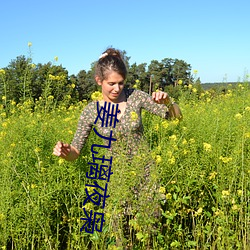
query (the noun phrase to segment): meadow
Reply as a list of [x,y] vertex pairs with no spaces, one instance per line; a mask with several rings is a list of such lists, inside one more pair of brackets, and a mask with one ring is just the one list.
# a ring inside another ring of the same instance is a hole
[[[71,142],[82,110],[87,103],[83,101],[72,105],[66,102],[56,106],[52,96],[47,96],[46,106],[41,98],[35,102],[28,100],[21,104],[11,101],[7,109],[0,105],[0,148],[1,156],[0,179],[0,249],[121,249],[116,244],[116,239],[121,238],[125,241],[124,226],[121,220],[122,208],[120,204],[121,199],[129,200],[140,208],[135,216],[130,217],[129,228],[125,244],[135,249],[250,249],[250,90],[249,83],[241,83],[236,86],[228,86],[225,92],[217,93],[208,90],[198,93],[189,86],[190,90],[182,93],[178,100],[184,116],[182,121],[174,120],[168,121],[143,111],[143,119],[145,134],[152,153],[146,155],[142,152],[133,159],[132,164],[128,164],[126,157],[122,152],[115,159],[113,164],[114,172],[107,190],[110,195],[108,206],[105,210],[105,223],[102,231],[91,234],[80,232],[83,222],[80,218],[84,216],[82,205],[85,195],[86,173],[89,169],[88,163],[91,159],[91,145],[99,139],[92,133],[78,160],[74,162],[67,162],[52,155],[53,147],[58,140]],[[129,189],[135,185],[146,162],[151,159],[155,160],[154,166],[151,170],[151,182],[160,184],[157,190],[164,198],[160,203],[160,218],[153,220],[146,215],[150,208],[143,199],[134,202]],[[90,203],[85,205],[86,210],[94,209],[101,212],[100,208]],[[119,218],[119,223],[114,223]]]

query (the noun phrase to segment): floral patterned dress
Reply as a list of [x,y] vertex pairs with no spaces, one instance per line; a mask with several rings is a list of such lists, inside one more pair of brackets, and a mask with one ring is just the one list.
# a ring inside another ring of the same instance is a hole
[[108,137],[110,136],[110,130],[112,129],[113,133],[113,137],[122,142],[124,146],[127,150],[127,154],[136,155],[136,150],[140,144],[140,143],[143,138],[143,128],[141,112],[143,108],[144,109],[150,112],[163,118],[167,119],[169,118],[169,114],[167,106],[163,104],[158,104],[153,101],[150,95],[142,91],[134,89],[125,89],[126,101],[126,107],[125,111],[119,120],[115,128],[111,127],[107,127],[101,126],[101,121],[97,119],[97,123],[95,125],[94,123],[98,114],[97,111],[97,103],[98,102],[94,101],[88,104],[84,109],[80,117],[77,130],[73,139],[72,144],[80,152],[84,145],[91,131],[93,126],[95,126],[97,131],[102,135]]

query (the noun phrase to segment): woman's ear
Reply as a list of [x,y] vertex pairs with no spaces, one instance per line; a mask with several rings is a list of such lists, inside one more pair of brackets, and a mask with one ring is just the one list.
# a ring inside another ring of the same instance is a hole
[[95,80],[98,85],[101,86],[102,84],[102,82],[100,78],[101,77],[95,76]]

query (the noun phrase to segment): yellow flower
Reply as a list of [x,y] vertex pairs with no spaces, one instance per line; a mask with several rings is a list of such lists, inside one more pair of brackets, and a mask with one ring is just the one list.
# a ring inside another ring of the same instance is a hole
[[198,73],[198,70],[193,70],[193,73],[196,74]]
[[235,204],[232,206],[232,210],[236,211],[240,209],[239,208],[237,204]]
[[132,173],[130,174],[136,176],[137,175],[135,171],[131,171],[130,173]]
[[204,142],[203,145],[204,150],[208,152],[211,152],[212,148],[211,144],[207,143]]
[[239,113],[235,115],[235,117],[237,120],[241,120],[242,119],[242,115]]
[[91,95],[91,99],[94,101],[99,101],[103,99],[103,96],[101,92],[97,91],[93,92]]
[[138,118],[138,114],[136,112],[132,111],[130,114],[131,119],[132,121],[136,121]]
[[171,199],[172,198],[172,194],[171,193],[167,193],[169,194],[166,194],[166,199]]
[[171,135],[173,136],[169,136],[169,139],[173,141],[176,141],[177,140],[177,136],[175,135]]
[[5,218],[4,214],[0,214],[0,221],[4,219]]
[[154,129],[156,131],[160,130],[159,129],[159,124],[155,124]]
[[223,190],[222,193],[222,197],[225,197],[230,195],[230,191],[228,190]]
[[156,159],[155,160],[157,164],[161,163],[162,161],[162,159],[160,155],[156,155]]
[[175,157],[173,155],[169,160],[168,158],[168,161],[172,166],[175,162]]
[[197,93],[197,89],[195,88],[193,88],[192,91],[193,93]]
[[245,138],[250,138],[250,132],[246,132],[248,133],[245,133]]
[[188,84],[188,88],[191,89],[192,89],[192,84]]
[[2,100],[6,100],[6,96],[2,96]]
[[137,89],[137,85],[135,84],[134,83],[133,88]]
[[195,139],[194,138],[190,138],[189,141],[190,145],[191,144],[195,143]]
[[42,150],[38,147],[37,147],[33,150],[37,153],[41,151]]
[[166,191],[165,187],[160,187],[159,189],[159,193],[164,193],[162,194],[166,193]]
[[4,69],[0,69],[0,75],[5,75],[5,70]]
[[141,80],[137,79],[135,81],[137,84],[141,82],[139,81]]
[[250,107],[248,105],[245,109],[246,111],[250,111]]
[[168,123],[165,119],[162,123],[162,127],[166,129],[168,127]]
[[178,84],[181,85],[182,85],[183,81],[182,80],[178,80]]
[[28,42],[28,47],[31,47],[32,45],[32,43],[30,42]]
[[13,99],[11,102],[12,107],[13,106],[17,104],[16,103]]
[[237,190],[237,193],[240,197],[243,193],[243,191],[241,190]]
[[54,96],[50,95],[48,96],[48,100],[53,100],[54,98]]
[[219,159],[222,160],[223,163],[227,163],[233,160],[232,159],[231,157],[226,157],[220,156]]
[[72,90],[73,89],[75,88],[75,84],[73,82],[71,85]]
[[203,210],[203,208],[201,207],[195,212],[195,216],[201,215]]
[[217,174],[217,172],[211,172],[208,178],[210,180],[215,178]]
[[31,188],[33,189],[37,187],[37,185],[35,184],[31,184]]
[[58,61],[58,56],[55,56],[54,59],[54,61]]
[[63,164],[64,163],[64,159],[62,158],[61,157],[58,161],[59,165]]

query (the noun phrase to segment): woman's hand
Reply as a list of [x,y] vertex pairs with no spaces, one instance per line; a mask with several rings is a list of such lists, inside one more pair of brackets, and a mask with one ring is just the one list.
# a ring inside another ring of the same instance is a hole
[[65,158],[69,155],[70,151],[71,151],[70,146],[69,144],[66,144],[60,141],[58,141],[54,148],[53,153],[55,155],[59,157]]
[[68,161],[72,161],[76,159],[77,159],[80,154],[80,152],[75,148],[72,145],[64,143],[60,141],[58,141],[53,150],[53,154],[64,159]]
[[171,100],[168,94],[168,93],[160,91],[156,91],[158,92],[154,92],[153,91],[152,96],[153,101],[159,104],[164,104],[169,105],[167,104],[171,103]]

